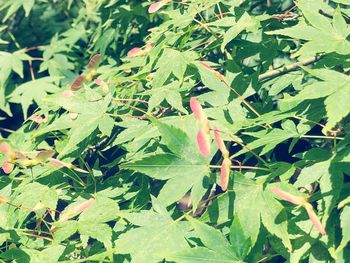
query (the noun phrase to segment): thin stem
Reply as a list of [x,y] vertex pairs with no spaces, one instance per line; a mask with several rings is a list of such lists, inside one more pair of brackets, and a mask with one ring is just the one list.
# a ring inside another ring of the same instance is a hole
[[[244,148],[249,152],[252,154],[263,163],[267,166],[268,166],[268,164],[262,157],[257,154],[247,146],[244,144],[243,143],[237,142],[240,146]],[[234,156],[230,157],[230,158],[234,158],[232,157]]]
[[306,138],[321,139],[325,139],[340,140],[344,140],[344,138],[342,137],[331,136],[327,136],[311,135],[304,135],[300,137],[302,138]]
[[[308,119],[303,117],[297,116],[296,115],[292,117],[294,117],[294,118],[308,122],[315,124],[321,127],[321,128],[325,128],[326,126],[322,124]],[[335,130],[331,130],[329,131],[333,134],[336,134],[340,131]]]
[[27,233],[23,232],[23,235],[30,236],[43,239],[47,240],[51,242],[55,241],[51,238],[47,237],[34,234]]
[[266,79],[275,77],[292,71],[296,70],[301,66],[306,66],[311,64],[321,59],[322,57],[322,55],[317,55],[319,56],[316,56],[306,60],[297,62],[283,67],[279,69],[271,70],[259,75],[258,79],[261,81]]
[[[214,31],[209,28],[206,23],[202,23],[202,22],[194,18],[193,20],[199,24],[204,28],[218,40],[219,40],[219,38]],[[198,14],[202,17],[199,13]],[[203,17],[202,19],[204,20]]]
[[[232,169],[242,169],[255,170],[259,170],[270,171],[268,170],[270,169],[261,167],[249,166],[241,166],[233,165],[229,167]],[[210,168],[219,169],[222,167],[219,165],[209,165]]]
[[211,41],[207,40],[203,42],[202,42],[197,45],[194,46],[187,50],[187,51],[191,51],[201,46],[206,44],[210,44],[214,42],[214,40]]
[[30,51],[39,49],[45,47],[43,46],[31,46],[33,47],[29,47],[25,49],[25,52],[29,52]]
[[32,80],[35,80],[35,77],[33,68],[32,64],[32,60],[29,60],[28,63],[29,63],[29,67]]
[[[222,80],[226,86],[232,90],[242,101],[257,117],[261,117],[261,116],[250,104],[246,99],[242,96],[232,87],[231,87],[224,77],[222,77]],[[271,129],[272,129],[272,126],[269,124],[266,125]]]
[[223,15],[221,10],[220,3],[217,3],[217,5],[220,16],[221,20],[223,17]]
[[150,119],[155,118],[155,117],[143,110],[139,108],[134,106],[127,103],[122,102],[115,99],[112,99],[112,101],[123,105],[126,106],[127,106],[131,108],[141,112],[145,114],[146,117]]
[[127,115],[113,114],[105,113],[108,115],[112,117],[121,118],[123,117],[128,118],[144,119],[146,118],[143,116],[139,116]]
[[149,102],[145,100],[137,99],[125,98],[123,99],[115,98],[112,100],[125,101],[130,101],[143,103],[148,104]]

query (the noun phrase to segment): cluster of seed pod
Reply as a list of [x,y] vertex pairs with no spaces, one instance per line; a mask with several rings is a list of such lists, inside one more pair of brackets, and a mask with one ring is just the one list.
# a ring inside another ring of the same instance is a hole
[[100,63],[101,63],[102,57],[100,54],[95,54],[90,60],[87,66],[88,71],[87,72],[86,74],[81,74],[75,78],[70,87],[71,92],[72,91],[76,91],[80,89],[86,81],[91,81],[97,73],[96,70]]
[[[200,153],[205,157],[209,157],[210,153],[211,138],[210,137],[210,127],[208,119],[200,103],[196,98],[192,97],[190,100],[190,107],[196,119],[199,123],[201,127],[197,133],[197,143]],[[223,191],[226,191],[228,186],[230,169],[231,165],[231,161],[229,156],[229,152],[226,147],[218,129],[214,127],[214,137],[219,149],[222,153],[223,159],[221,166],[220,179],[220,185]]]
[[59,167],[64,167],[83,173],[88,173],[88,171],[79,168],[70,163],[67,163],[51,157],[55,154],[55,150],[42,150],[37,152],[35,157],[29,157],[22,153],[13,149],[8,143],[2,142],[0,145],[0,151],[7,157],[6,161],[2,165],[2,169],[6,174],[10,174],[13,170],[16,164],[17,164],[23,167],[32,167],[36,165],[44,165],[47,161],[52,164]]
[[310,220],[315,227],[321,235],[325,235],[326,233],[324,226],[322,224],[314,211],[312,206],[305,198],[288,193],[276,187],[272,187],[271,191],[282,199],[298,206],[300,206],[304,207],[308,215]]
[[127,54],[128,57],[130,58],[142,56],[145,56],[152,50],[153,46],[152,44],[148,44],[144,47],[146,48],[135,47],[130,50]]

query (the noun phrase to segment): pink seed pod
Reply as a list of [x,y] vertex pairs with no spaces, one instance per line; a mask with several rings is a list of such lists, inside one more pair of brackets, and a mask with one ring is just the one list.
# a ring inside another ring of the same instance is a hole
[[214,128],[214,134],[215,140],[224,158],[228,158],[229,157],[229,153],[226,147],[222,138],[221,139],[220,131],[216,128]]
[[144,51],[140,48],[138,47],[136,47],[132,49],[127,53],[127,56],[131,58],[134,57],[140,56],[143,55]]
[[216,71],[206,62],[202,61],[198,62],[207,69],[211,71]]
[[95,199],[91,198],[90,199],[84,202],[78,206],[72,209],[74,210],[71,210],[75,213],[80,213],[87,209],[88,208],[94,203]]
[[166,3],[163,2],[165,1],[157,1],[159,2],[155,2],[150,5],[148,9],[148,13],[151,13],[149,14],[157,12],[160,8],[164,6]]
[[152,50],[153,46],[152,44],[146,44],[144,51],[146,53],[148,53]]
[[78,168],[74,166],[73,165],[73,170],[81,173],[89,174],[89,172],[85,170]]
[[204,66],[205,68],[214,73],[216,77],[223,81],[225,80],[224,76],[219,72],[215,70],[206,62],[201,61],[200,64]]
[[96,79],[94,80],[96,81],[94,81],[96,85],[101,86],[105,83],[104,81],[98,78]]
[[102,56],[99,54],[94,54],[96,55],[92,56],[89,62],[87,67],[89,68],[89,69],[98,67],[98,66],[100,63],[102,59]]
[[109,93],[110,90],[109,89],[108,85],[104,85],[102,86],[102,90],[105,94]]
[[294,204],[297,205],[304,205],[306,203],[305,199],[299,196],[296,196],[288,193],[276,187],[273,187],[271,190],[273,193],[277,195],[282,199],[289,202]]
[[5,204],[9,201],[6,197],[2,196],[0,196],[0,204]]
[[[61,214],[60,217],[59,222],[63,223],[64,222],[65,222],[78,213],[80,213],[87,209],[88,208],[94,203],[94,199],[92,198],[90,198],[90,199],[77,206],[73,208],[71,208]],[[55,228],[51,229],[54,230],[55,230]]]
[[208,122],[207,116],[206,115],[201,105],[198,100],[194,97],[193,96],[190,100],[190,107],[197,121],[199,121],[203,126],[203,124]]
[[73,96],[73,91],[71,90],[66,90],[62,93],[63,97],[68,98]]
[[7,156],[11,155],[12,151],[11,147],[8,143],[4,142],[0,143],[0,150],[3,154]]
[[197,143],[200,153],[205,157],[209,157],[210,153],[210,135],[207,129],[203,128],[200,128],[197,134]]
[[84,83],[86,79],[86,76],[84,74],[80,74],[82,75],[77,76],[71,85],[70,89],[73,91],[76,91],[80,89]]
[[220,184],[223,191],[226,191],[228,186],[230,170],[231,162],[232,161],[228,158],[224,158],[221,166],[220,175]]
[[101,86],[102,90],[105,94],[109,93],[109,88],[107,83],[102,80],[97,78],[95,81],[95,84],[99,86]]
[[53,158],[49,157],[51,158],[48,158],[49,161],[54,164],[60,167],[72,168],[73,166],[72,164],[66,163],[57,159]]
[[317,216],[313,209],[312,205],[308,203],[307,202],[304,206],[312,223],[318,231],[319,233],[320,231],[321,235],[326,235],[326,232],[324,227]]
[[12,172],[14,168],[14,164],[9,161],[5,161],[2,166],[3,167],[1,167],[4,172],[4,173],[9,174]]
[[37,114],[33,114],[35,115],[30,116],[28,119],[38,124],[39,124],[43,123],[47,121],[47,118]]

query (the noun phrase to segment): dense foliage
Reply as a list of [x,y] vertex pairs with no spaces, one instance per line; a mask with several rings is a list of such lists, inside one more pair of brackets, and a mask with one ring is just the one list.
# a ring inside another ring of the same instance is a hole
[[260,0],[162,0],[158,2],[128,0],[0,0],[0,167],[0,259],[4,262],[164,262],[350,262],[350,123],[350,44],[350,0],[300,0],[294,1]]

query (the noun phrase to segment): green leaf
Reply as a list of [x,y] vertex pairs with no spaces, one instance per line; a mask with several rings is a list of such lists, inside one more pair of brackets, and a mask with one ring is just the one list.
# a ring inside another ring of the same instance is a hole
[[224,35],[224,37],[221,46],[221,51],[224,51],[225,48],[228,43],[235,38],[238,34],[247,29],[255,28],[259,26],[259,25],[258,21],[254,18],[250,17],[248,13],[244,13],[237,22],[234,26],[230,27]]
[[111,135],[114,125],[115,122],[113,118],[109,116],[105,115],[103,115],[103,116],[100,120],[98,125],[99,129],[104,135],[109,136]]
[[[122,168],[127,169],[131,169],[145,174],[153,178],[164,180],[169,179],[163,187],[159,194],[158,199],[167,206],[178,200],[182,197],[195,185],[203,184],[203,178],[209,174],[208,159],[201,156],[195,145],[194,138],[192,140],[182,131],[172,126],[158,122],[154,123],[158,128],[161,135],[162,139],[169,149],[176,153],[178,155],[170,154],[159,154],[147,157],[137,161],[131,162],[121,165]],[[195,201],[199,202],[198,196]],[[198,203],[192,204],[196,207]]]
[[244,231],[239,221],[238,216],[235,216],[230,228],[230,239],[231,247],[233,251],[237,258],[243,261],[247,255],[250,249],[251,242],[249,237],[245,236]]
[[348,226],[349,226],[350,212],[350,206],[345,206],[341,213],[340,218],[341,225],[342,231],[342,239],[340,244],[337,249],[337,253],[338,253],[347,245],[350,240],[350,230]]
[[206,224],[196,220],[189,217],[188,218],[188,219],[193,227],[195,232],[197,235],[201,240],[206,247],[214,251],[218,254],[220,254],[228,258],[230,258],[234,260],[238,260],[235,256],[231,249],[230,244],[224,235],[214,228]]
[[34,102],[40,105],[44,104],[43,103],[43,98],[48,94],[57,92],[59,89],[54,82],[57,81],[57,78],[49,77],[46,77],[34,80],[25,83],[16,88],[14,92],[11,95],[11,101],[14,102],[21,103],[23,111],[24,117],[27,118],[27,112],[30,105]]
[[232,258],[226,256],[204,247],[195,247],[186,250],[182,250],[176,253],[166,256],[166,259],[170,261],[185,263],[195,263],[199,262],[214,263],[229,263],[240,262],[238,261],[232,260]]
[[112,230],[110,226],[106,224],[93,222],[79,221],[78,226],[78,231],[81,235],[90,237],[95,239],[103,243],[107,249],[112,247]]
[[[144,211],[142,215],[149,219],[142,223],[142,227],[134,228],[120,235],[116,241],[115,244],[116,253],[121,254],[130,254],[133,261],[136,262],[140,262],[151,263],[160,261],[169,254],[186,249],[188,245],[185,239],[185,232],[182,228],[180,222],[174,222],[168,214],[155,214],[151,211]],[[155,224],[152,219],[153,218],[160,224]]]
[[287,226],[287,217],[284,208],[273,198],[272,193],[268,188],[264,190],[262,185],[258,184],[251,180],[245,178],[237,172],[234,177],[235,178],[234,187],[236,196],[235,199],[235,208],[239,222],[240,222],[244,230],[244,234],[252,240],[252,245],[256,242],[260,226],[260,217],[262,222],[269,232],[275,235],[282,240],[283,244],[291,251],[291,243],[288,235]]

